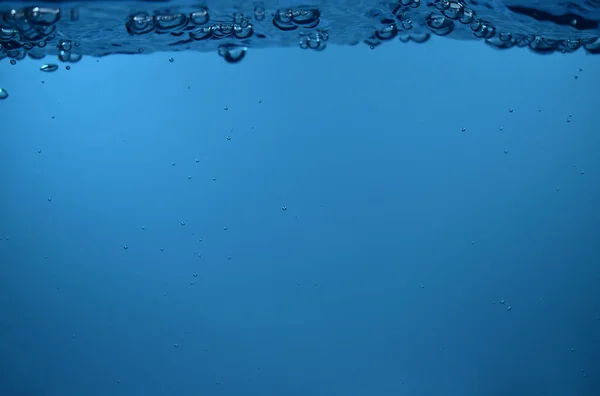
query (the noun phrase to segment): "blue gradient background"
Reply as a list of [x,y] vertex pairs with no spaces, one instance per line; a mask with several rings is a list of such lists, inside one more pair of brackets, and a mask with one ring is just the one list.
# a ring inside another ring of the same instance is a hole
[[0,62],[0,84],[11,96],[0,104],[0,363],[0,393],[4,396],[204,395],[295,396],[375,395],[470,396],[600,395],[600,145],[599,116],[600,58],[577,54],[538,56],[523,50],[497,52],[479,43],[437,39],[423,45],[392,43],[379,48],[330,46],[322,54],[293,49],[251,50],[241,64],[228,65],[214,53],[185,53],[89,58],[49,75],[39,71],[42,61],[25,60],[14,66]]

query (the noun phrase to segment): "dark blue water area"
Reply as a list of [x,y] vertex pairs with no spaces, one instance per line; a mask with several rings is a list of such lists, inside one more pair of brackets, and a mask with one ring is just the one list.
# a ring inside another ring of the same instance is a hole
[[371,50],[368,46],[330,46],[320,53],[291,48],[254,49],[239,64],[228,64],[214,53],[186,52],[132,56],[86,57],[66,70],[63,64],[52,74],[38,70],[47,60],[24,59],[16,64],[0,63],[0,85],[11,93],[0,105],[0,394],[5,395],[273,395],[461,395],[465,396],[600,395],[600,141],[598,107],[600,60],[582,53],[542,56],[523,50],[500,52],[473,41],[435,39],[425,45],[392,43]]

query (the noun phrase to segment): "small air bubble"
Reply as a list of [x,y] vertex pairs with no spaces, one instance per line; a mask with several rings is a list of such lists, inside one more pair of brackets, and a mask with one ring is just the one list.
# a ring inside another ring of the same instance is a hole
[[53,72],[57,70],[58,70],[58,65],[54,64],[45,64],[40,67],[40,70],[44,72]]

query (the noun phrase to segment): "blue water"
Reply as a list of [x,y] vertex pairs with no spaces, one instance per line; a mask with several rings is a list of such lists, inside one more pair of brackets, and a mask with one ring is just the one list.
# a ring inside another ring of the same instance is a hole
[[[251,49],[240,63],[229,64],[212,51],[152,51],[146,55],[84,56],[75,64],[58,62],[55,55],[0,62],[0,86],[11,93],[0,106],[0,396],[161,396],[165,395],[266,396],[573,396],[600,396],[600,142],[598,110],[600,58],[581,52],[543,56],[528,50],[497,51],[479,41],[438,38],[423,44],[395,40],[370,50],[369,45],[328,45],[324,51],[306,51],[286,45]],[[45,64],[59,64],[58,70],[46,74],[38,69]]]

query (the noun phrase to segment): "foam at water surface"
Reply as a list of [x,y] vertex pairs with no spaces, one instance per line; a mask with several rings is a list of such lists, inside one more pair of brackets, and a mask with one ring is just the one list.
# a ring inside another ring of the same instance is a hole
[[303,0],[255,1],[208,0],[201,3],[189,0],[157,1],[152,1],[20,2],[0,2],[0,60],[8,58],[13,63],[26,57],[41,59],[48,55],[55,56],[62,62],[77,62],[83,56],[104,56],[114,54],[136,54],[160,51],[214,51],[231,64],[242,60],[249,48],[296,46],[306,50],[324,50],[329,44],[350,45],[365,43],[373,48],[387,41],[395,40],[423,43],[435,35],[458,39],[474,39],[498,49],[525,47],[537,53],[570,52],[582,49],[592,54],[600,54],[600,0],[580,0],[577,4],[555,0],[521,1],[509,0],[354,0],[341,1],[325,0],[310,2]]

